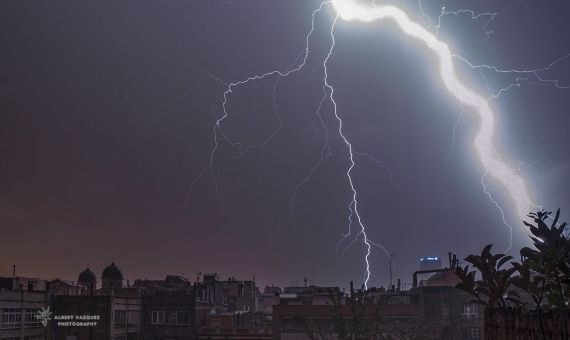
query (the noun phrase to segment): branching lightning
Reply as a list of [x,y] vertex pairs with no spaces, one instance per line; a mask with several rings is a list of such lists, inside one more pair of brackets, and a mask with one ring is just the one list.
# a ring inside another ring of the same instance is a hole
[[436,32],[440,30],[441,26],[441,21],[442,17],[449,15],[454,15],[467,14],[471,16],[471,20],[478,20],[481,18],[489,18],[481,27],[484,31],[486,38],[484,39],[489,39],[490,35],[494,32],[486,27],[493,21],[496,16],[500,14],[499,12],[492,13],[488,12],[476,14],[473,10],[463,10],[465,9],[454,11],[447,11],[445,7],[442,7],[440,15],[438,17],[438,23],[435,28]]
[[337,0],[332,3],[341,19],[348,21],[358,21],[367,23],[374,21],[388,19],[393,20],[405,34],[427,46],[438,57],[441,79],[449,93],[463,105],[473,110],[478,116],[480,125],[474,141],[475,150],[480,161],[486,172],[505,187],[514,203],[519,217],[524,218],[529,210],[531,201],[525,181],[514,171],[496,154],[493,140],[495,132],[495,117],[487,100],[465,86],[458,78],[455,72],[453,61],[453,55],[447,45],[439,40],[430,32],[416,23],[410,20],[406,13],[399,9],[392,6],[370,7],[359,5],[347,0]]
[[451,141],[449,151],[446,157],[446,162],[449,161],[449,160],[453,153],[455,146],[457,130],[458,126],[461,124],[464,112],[463,111],[463,107],[461,107],[460,111],[459,111],[457,119],[453,125]]
[[483,73],[484,70],[500,74],[510,74],[514,76],[514,82],[502,88],[495,92],[489,87],[488,82],[486,82],[492,98],[497,98],[512,88],[521,86],[521,82],[525,82],[531,85],[540,86],[550,86],[562,90],[570,89],[570,85],[561,85],[559,79],[547,79],[540,75],[543,73],[552,70],[556,65],[570,58],[570,53],[569,53],[555,60],[548,65],[544,67],[532,69],[502,69],[492,65],[476,65],[472,63],[465,58],[455,54],[451,55],[475,70],[478,70],[483,78],[486,79]]
[[[331,42],[328,52],[322,63],[323,74],[322,85],[323,94],[317,106],[316,113],[324,133],[324,139],[318,159],[308,171],[306,176],[295,186],[290,198],[290,219],[294,220],[295,199],[301,187],[308,183],[323,164],[331,155],[329,144],[330,133],[334,133],[339,136],[347,149],[349,164],[346,175],[351,194],[348,204],[348,222],[347,231],[338,242],[337,248],[348,239],[352,238],[341,254],[343,254],[358,240],[362,240],[366,253],[364,260],[365,266],[364,285],[367,289],[371,275],[370,258],[372,247],[377,247],[388,255],[389,253],[384,246],[370,239],[359,210],[358,193],[352,174],[356,165],[355,156],[368,159],[384,169],[394,184],[405,191],[404,187],[395,181],[390,169],[372,155],[362,152],[356,152],[343,130],[343,122],[335,98],[335,89],[329,78],[329,63],[335,48],[335,28],[339,20],[347,22],[355,21],[363,23],[386,20],[393,21],[405,35],[423,44],[438,58],[440,78],[450,95],[458,101],[462,109],[454,128],[452,144],[455,141],[455,129],[460,122],[464,111],[474,113],[479,120],[479,126],[473,142],[475,152],[484,171],[481,181],[485,193],[498,209],[506,226],[510,229],[511,237],[509,248],[512,242],[512,228],[507,222],[503,209],[493,197],[485,182],[487,176],[501,185],[511,199],[517,215],[524,220],[532,205],[529,192],[524,179],[501,158],[494,145],[495,125],[495,115],[491,108],[489,101],[497,98],[507,91],[524,81],[532,85],[553,86],[559,89],[568,89],[570,86],[563,86],[557,79],[547,79],[541,76],[541,72],[550,70],[558,63],[570,58],[570,53],[556,60],[546,67],[529,70],[520,70],[516,69],[504,70],[491,65],[475,65],[459,55],[452,53],[448,45],[437,38],[437,33],[441,27],[441,18],[447,15],[469,14],[472,20],[488,18],[482,27],[487,39],[493,33],[486,26],[511,5],[499,12],[477,14],[470,10],[448,11],[443,7],[434,27],[435,33],[429,31],[432,26],[432,20],[424,11],[421,0],[418,0],[418,7],[422,16],[428,20],[429,25],[425,28],[410,19],[406,13],[397,7],[377,5],[374,0],[371,5],[358,4],[353,0],[328,0],[323,2],[312,13],[311,27],[305,38],[305,46],[294,65],[284,71],[274,70],[233,82],[224,82],[208,73],[205,73],[226,86],[221,102],[221,114],[216,117],[213,129],[213,146],[210,153],[209,162],[192,182],[189,191],[193,190],[196,184],[209,175],[212,179],[222,210],[222,203],[215,171],[216,154],[219,148],[220,138],[238,149],[240,157],[246,152],[266,146],[283,128],[276,101],[277,88],[280,80],[306,67],[310,51],[309,41],[315,29],[315,17],[327,5],[332,5],[335,15],[329,31]],[[230,115],[227,106],[232,91],[243,84],[275,76],[273,88],[274,111],[280,127],[273,132],[260,144],[243,148],[239,142],[232,141],[222,128],[223,121]],[[454,60],[464,63],[479,73],[486,83],[491,95],[485,97],[470,89],[460,81],[455,71]],[[514,82],[496,92],[492,91],[483,71],[489,71],[497,73],[507,73],[515,75]],[[332,106],[332,113],[338,124],[337,131],[329,131],[323,117],[323,106],[328,100]],[[352,230],[355,224],[359,227],[356,233]],[[454,150],[451,145],[450,154]]]
[[347,178],[352,192],[352,199],[349,205],[349,209],[351,208],[360,229],[359,235],[361,235],[366,248],[366,254],[364,259],[366,264],[364,284],[366,289],[368,286],[368,282],[370,278],[370,264],[369,260],[372,245],[368,238],[364,224],[358,210],[357,190],[356,190],[351,173],[355,166],[354,156],[352,146],[346,137],[343,132],[343,122],[339,115],[336,102],[334,98],[334,87],[329,83],[328,76],[328,66],[327,64],[333,52],[336,43],[334,34],[334,30],[339,16],[337,15],[334,20],[330,32],[332,43],[329,51],[323,63],[325,73],[324,82],[325,86],[330,93],[329,97],[333,105],[333,113],[339,124],[338,133],[346,145],[349,153],[350,165],[346,173]]
[[[238,147],[239,143],[233,142],[230,139],[224,132],[222,128],[222,123],[229,115],[227,109],[228,97],[232,92],[233,89],[247,83],[273,76],[280,78],[286,77],[302,69],[306,64],[309,54],[309,40],[315,29],[315,15],[322,10],[324,6],[329,1],[324,1],[317,9],[313,11],[312,16],[311,28],[305,39],[305,48],[302,53],[303,57],[302,62],[293,67],[289,67],[286,71],[274,70],[261,74],[251,76],[243,80],[229,83],[223,95],[222,106],[222,113],[220,117],[216,119],[213,130],[213,146],[210,153],[209,162],[201,171],[197,177],[192,181],[188,193],[192,192],[196,184],[202,180],[208,173],[215,185],[216,194],[220,203],[220,212],[223,206],[220,194],[218,181],[216,177],[214,168],[215,156],[219,146],[219,135],[231,145]],[[264,141],[260,147],[265,146],[278,131],[270,134],[270,137]],[[282,123],[280,118],[278,118],[281,127],[282,129]],[[275,99],[275,90],[274,92],[274,101]],[[274,91],[277,86],[275,84]],[[278,113],[275,114],[279,117]]]
[[389,178],[392,183],[397,187],[404,192],[407,192],[407,189],[401,184],[396,181],[393,174],[392,170],[380,160],[375,157],[375,156],[368,153],[362,152],[353,151],[353,153],[357,156],[367,159],[374,163],[380,167],[385,171]]

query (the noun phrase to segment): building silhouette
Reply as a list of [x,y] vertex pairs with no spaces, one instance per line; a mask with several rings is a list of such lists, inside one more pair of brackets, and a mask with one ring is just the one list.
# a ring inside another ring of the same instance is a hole
[[78,283],[86,288],[89,292],[89,293],[93,294],[97,287],[97,278],[95,273],[88,267],[78,275]]
[[116,266],[114,262],[113,262],[103,270],[101,280],[102,278],[102,289],[107,291],[115,289],[121,289],[123,286],[123,274],[121,270]]
[[[192,339],[259,340],[279,339],[296,340],[311,339],[311,334],[331,338],[337,337],[353,328],[363,331],[357,338],[368,338],[372,334],[387,336],[396,339],[438,339],[447,340],[482,339],[483,310],[474,305],[471,296],[453,287],[460,281],[455,274],[457,263],[455,256],[447,268],[423,267],[413,274],[411,288],[398,280],[398,284],[387,288],[354,289],[352,282],[349,293],[337,287],[306,286],[266,287],[261,294],[254,280],[241,280],[233,277],[223,280],[215,273],[202,275],[193,282],[183,276],[169,275],[159,280],[135,280],[133,285],[126,285],[122,270],[113,262],[103,269],[99,288],[96,273],[89,268],[80,272],[75,282],[62,279],[46,280],[16,277],[0,279],[0,339],[51,340],[151,340],[159,339],[182,340]],[[53,314],[45,328],[35,316],[38,311],[48,307]],[[71,322],[95,316],[96,322],[86,325]],[[419,275],[428,275],[426,279],[418,280]]]

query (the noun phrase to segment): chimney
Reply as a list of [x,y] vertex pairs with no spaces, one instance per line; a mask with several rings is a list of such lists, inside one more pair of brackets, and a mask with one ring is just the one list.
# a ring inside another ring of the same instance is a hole
[[453,267],[456,267],[458,265],[458,261],[455,252],[453,255]]
[[449,264],[449,268],[452,268],[452,253],[450,252],[448,252]]

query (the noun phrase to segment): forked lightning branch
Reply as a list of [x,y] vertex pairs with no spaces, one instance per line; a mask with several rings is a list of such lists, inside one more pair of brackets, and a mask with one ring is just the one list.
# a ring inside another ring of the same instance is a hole
[[[223,129],[224,120],[232,113],[226,109],[231,91],[241,85],[268,77],[284,78],[302,69],[306,64],[310,51],[309,40],[315,29],[315,17],[327,6],[333,9],[334,19],[330,29],[331,46],[322,64],[324,75],[322,81],[323,95],[316,113],[325,132],[325,144],[319,160],[309,171],[306,178],[297,184],[291,197],[291,216],[293,216],[294,200],[300,187],[308,182],[327,156],[325,151],[328,147],[328,136],[333,131],[328,131],[321,115],[324,101],[330,101],[334,116],[338,122],[339,130],[335,132],[346,146],[350,163],[345,174],[352,193],[347,203],[349,224],[346,233],[342,238],[340,243],[349,238],[348,248],[358,240],[362,240],[366,253],[364,258],[365,270],[363,281],[366,289],[371,276],[369,259],[372,247],[378,247],[388,255],[389,253],[380,243],[369,239],[366,228],[358,208],[358,193],[353,180],[352,172],[356,166],[355,157],[358,153],[354,151],[350,141],[343,131],[343,122],[335,100],[335,88],[329,81],[329,73],[328,62],[334,53],[335,43],[335,28],[339,20],[346,22],[370,23],[385,20],[393,21],[402,33],[402,37],[416,40],[437,58],[440,80],[449,94],[468,112],[476,116],[478,123],[477,131],[472,142],[473,152],[477,157],[484,174],[481,180],[485,194],[496,206],[503,217],[503,221],[510,231],[512,240],[512,229],[506,221],[503,208],[486,187],[485,179],[489,178],[495,181],[510,199],[509,203],[516,217],[522,219],[537,205],[532,203],[526,182],[521,174],[510,166],[497,151],[495,143],[496,135],[496,115],[491,108],[488,99],[472,90],[461,81],[455,71],[454,59],[466,63],[472,68],[491,67],[473,65],[464,58],[454,54],[449,46],[426,28],[415,22],[400,8],[393,6],[381,6],[373,2],[366,4],[352,0],[333,0],[322,2],[312,14],[311,29],[307,35],[301,61],[285,71],[274,70],[261,74],[253,75],[243,80],[230,83],[223,83],[227,86],[221,105],[223,111],[215,123],[213,130],[214,145],[210,154],[210,162],[193,181],[189,191],[192,191],[196,183],[208,175],[213,179],[220,202],[218,183],[214,169],[214,162],[220,141],[240,146],[239,142],[232,141]],[[537,70],[525,71],[504,71],[494,68],[498,72],[521,72],[534,73],[541,82],[552,81],[539,78]],[[278,131],[276,131],[258,147],[263,148]],[[568,55],[555,61],[564,60]],[[358,227],[354,231],[353,224]]]

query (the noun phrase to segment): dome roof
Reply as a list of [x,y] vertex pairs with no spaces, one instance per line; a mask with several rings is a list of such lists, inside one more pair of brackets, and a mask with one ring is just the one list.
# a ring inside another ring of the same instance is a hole
[[122,281],[123,280],[123,276],[122,272],[113,262],[103,270],[102,277],[103,280],[118,280]]
[[91,268],[87,268],[79,274],[78,281],[80,283],[88,283],[86,284],[95,283],[97,282],[96,276],[94,272],[89,269]]

